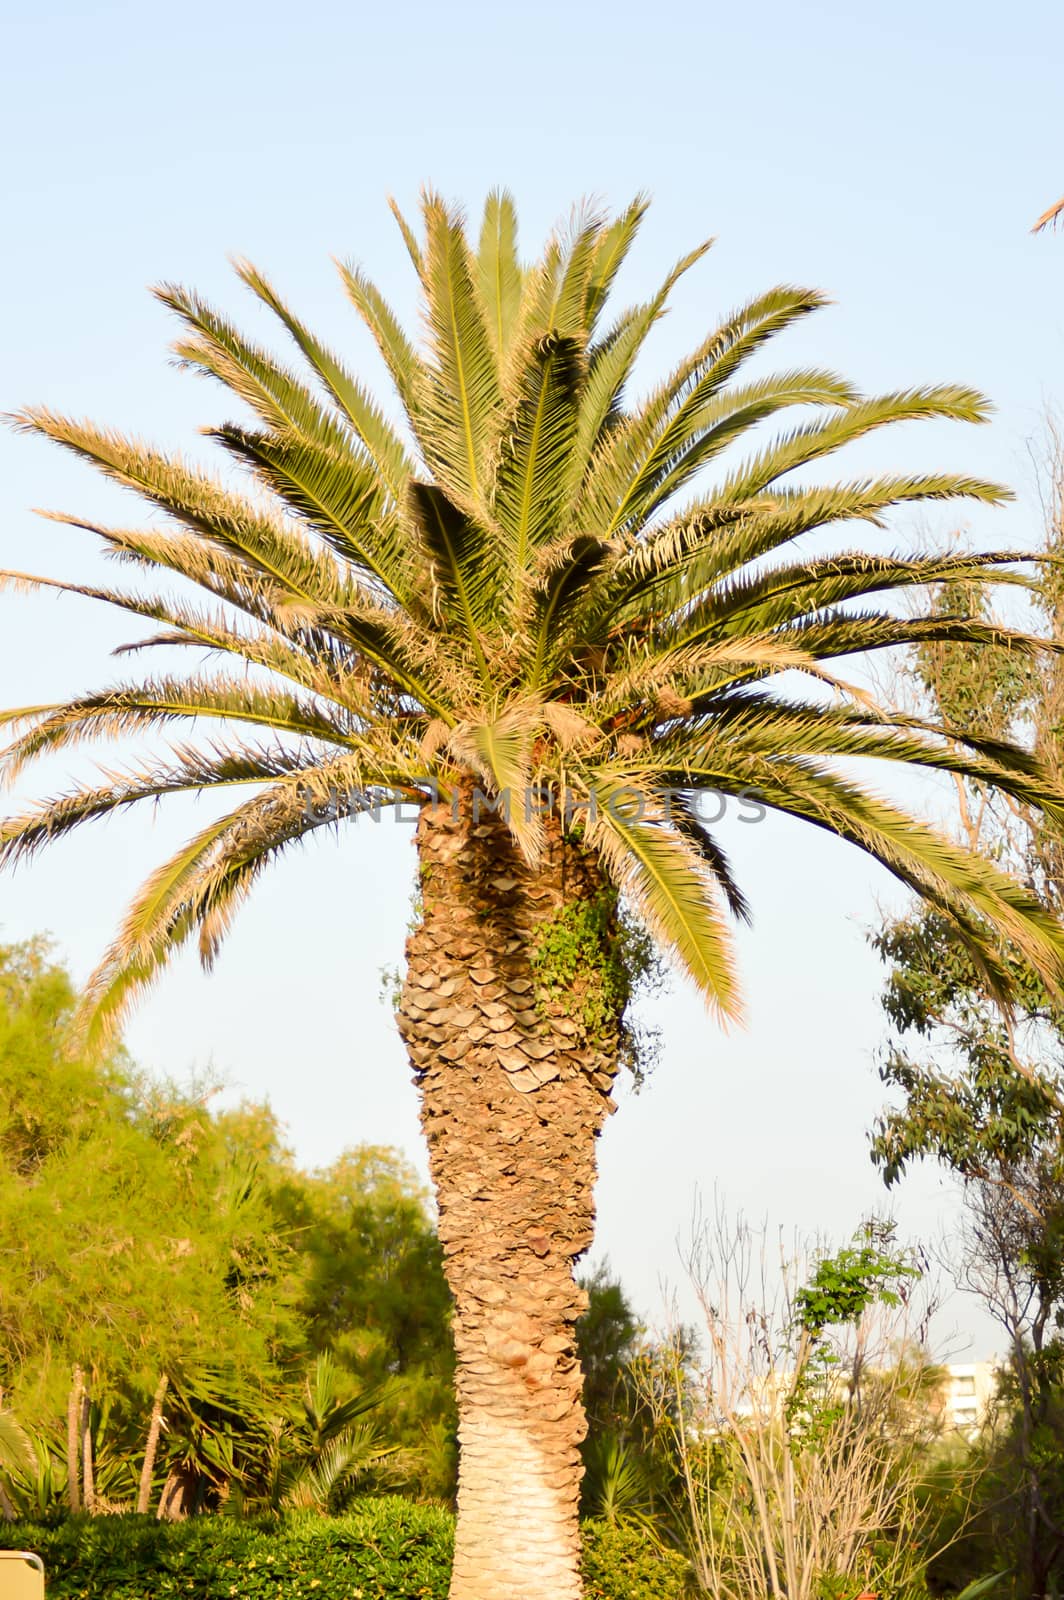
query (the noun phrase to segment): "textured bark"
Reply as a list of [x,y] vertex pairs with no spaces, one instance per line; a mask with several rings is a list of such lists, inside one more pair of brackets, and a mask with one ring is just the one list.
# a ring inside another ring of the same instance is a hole
[[192,1513],[195,1504],[197,1484],[194,1474],[180,1467],[173,1467],[169,1473],[161,1493],[156,1515],[156,1520],[178,1521],[183,1520]]
[[81,1507],[80,1484],[80,1424],[83,1389],[83,1376],[81,1366],[74,1366],[68,1403],[67,1434],[68,1503],[71,1514],[79,1514]]
[[93,1449],[91,1431],[91,1401],[87,1393],[82,1396],[81,1407],[81,1432],[84,1510],[91,1515],[95,1514],[96,1502],[94,1476]]
[[155,1463],[163,1416],[163,1408],[168,1387],[168,1378],[165,1373],[161,1379],[154,1398],[146,1443],[145,1453],[139,1485],[136,1509],[138,1514],[145,1515],[149,1512],[152,1483]]
[[456,807],[425,807],[418,828],[423,914],[407,943],[407,972],[400,1008],[400,1025],[418,1081],[448,1283],[453,1294],[460,1452],[457,1530],[451,1600],[578,1600],[580,1594],[578,1510],[584,1418],[573,1328],[587,1300],[574,1282],[573,1265],[593,1240],[595,1142],[611,1104],[620,1018],[613,1018],[590,1039],[580,1020],[578,993],[562,1004],[545,1001],[531,959],[538,931],[565,906],[601,895],[603,884],[594,861],[552,829],[547,860],[531,876],[498,818],[473,813],[468,792]]

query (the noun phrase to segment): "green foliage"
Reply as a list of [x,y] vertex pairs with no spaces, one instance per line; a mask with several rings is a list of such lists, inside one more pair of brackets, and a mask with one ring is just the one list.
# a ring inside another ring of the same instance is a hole
[[211,1117],[205,1097],[147,1083],[117,1053],[100,1063],[66,1052],[69,1017],[75,997],[68,981],[40,945],[0,951],[0,1231],[6,1266],[0,1286],[0,1384],[14,1395],[22,1421],[34,1425],[64,1409],[72,1362],[79,1363],[136,1408],[154,1391],[160,1372],[197,1366],[209,1328],[212,1358],[239,1368],[251,1389],[267,1386],[277,1359],[301,1342],[291,1303],[292,1249],[278,1229],[261,1171],[249,1151],[232,1147],[225,1117]]
[[587,1517],[617,1524],[632,1520],[647,1528],[652,1524],[657,1538],[663,1537],[670,1524],[671,1503],[674,1497],[676,1464],[669,1451],[665,1431],[657,1426],[654,1410],[645,1393],[647,1372],[660,1359],[659,1347],[647,1339],[622,1286],[604,1262],[580,1280],[588,1295],[588,1307],[576,1326],[577,1349],[584,1377],[583,1397],[589,1430],[581,1449],[585,1468],[581,1494],[582,1512]]
[[604,891],[593,899],[565,906],[538,928],[530,959],[537,983],[537,1000],[541,1008],[561,1002],[591,1039],[615,1027],[628,998],[631,985],[616,917],[616,894]]
[[641,1326],[622,1285],[613,1275],[606,1262],[581,1277],[580,1283],[588,1297],[588,1304],[576,1327],[577,1352],[584,1378],[583,1399],[591,1436],[623,1427],[631,1412],[631,1399],[627,1382],[629,1364],[636,1355],[641,1331]]
[[452,1533],[450,1517],[443,1511],[398,1500],[359,1501],[341,1520],[311,1516],[245,1521],[227,1517],[194,1518],[176,1525],[131,1517],[72,1519],[54,1527],[11,1525],[0,1531],[5,1546],[35,1549],[45,1562],[50,1600],[93,1600],[100,1594],[111,1600],[153,1600],[157,1597],[183,1596],[193,1600],[260,1600],[260,1596],[304,1600],[352,1600],[362,1589],[366,1596],[402,1600],[444,1599],[448,1583]]
[[[1018,652],[993,647],[974,653],[948,640],[932,640],[914,647],[910,670],[921,691],[933,690],[935,707],[947,724],[979,736],[1000,737],[1008,733],[1038,694],[1039,664]],[[963,615],[978,616],[988,623],[993,621],[987,592],[967,582],[953,579],[938,586],[929,611],[939,618]]]
[[[453,1518],[442,1509],[392,1498],[356,1501],[344,1516],[335,1518],[301,1516],[243,1521],[227,1517],[198,1518],[174,1525],[133,1517],[70,1519],[58,1525],[0,1524],[0,1547],[35,1549],[46,1565],[49,1600],[152,1600],[233,1600],[425,1600],[447,1600],[453,1542]],[[584,1570],[588,1600],[681,1600],[686,1563],[678,1556],[661,1552],[635,1529],[588,1524],[584,1532]]]
[[[1060,1000],[1007,941],[998,964],[1014,1004],[1006,1014],[1001,1007],[1001,985],[935,910],[924,908],[884,923],[872,941],[889,968],[883,1004],[893,1030],[881,1076],[901,1097],[882,1112],[872,1135],[872,1156],[890,1185],[917,1159],[934,1159],[961,1181],[966,1217],[957,1266],[965,1284],[980,1294],[1008,1341],[995,1414],[970,1452],[967,1467],[979,1475],[975,1493],[947,1479],[934,1488],[956,1540],[932,1570],[934,1586],[951,1589],[1008,1561],[1012,1594],[1041,1596],[1060,1570],[1064,1533],[1061,1463],[1064,1459],[1064,1393],[1060,1331],[1064,1323],[1064,1093],[1059,1064],[1064,1021]],[[992,743],[1019,735],[1046,771],[1063,771],[1064,666],[1059,655],[1049,655],[1039,669],[1006,650],[992,648],[976,656],[941,639],[924,644],[913,654],[912,678],[929,715]],[[1008,864],[1055,910],[1061,910],[1064,855],[1060,819],[1001,804],[987,784],[957,779],[958,829],[967,843]],[[1064,536],[1058,461],[1057,500],[1040,553],[1046,556],[1031,594],[1042,635],[1059,641],[1064,629],[1064,593],[1059,572]],[[933,603],[939,616],[971,605],[971,594],[947,584]]]
[[228,1499],[273,1506],[294,1493],[334,1507],[387,1461],[390,1481],[446,1499],[453,1491],[455,1463],[449,1301],[426,1196],[407,1164],[392,1151],[367,1147],[347,1152],[328,1169],[308,1174],[293,1166],[269,1111],[250,1105],[212,1114],[209,1094],[156,1083],[136,1071],[118,1049],[100,1059],[68,1052],[69,1022],[78,997],[66,975],[40,942],[0,951],[0,1242],[6,1265],[0,1285],[0,1380],[12,1425],[28,1433],[32,1458],[9,1459],[0,1433],[0,1469],[18,1506],[42,1512],[59,1504],[66,1485],[65,1417],[74,1364],[86,1372],[97,1489],[105,1504],[130,1505],[136,1495],[153,1395],[163,1374],[170,1382],[151,1504],[168,1473],[180,1475],[189,1509],[208,1509]]
[[296,1241],[303,1267],[295,1306],[311,1351],[328,1352],[358,1392],[367,1387],[381,1390],[380,1423],[388,1438],[401,1447],[401,1457],[392,1465],[409,1487],[446,1499],[453,1493],[456,1456],[453,1386],[454,1354],[450,1334],[450,1298],[443,1275],[441,1249],[429,1215],[427,1197],[410,1166],[390,1150],[364,1147],[344,1154],[326,1170],[310,1174],[289,1170],[281,1175],[273,1191],[273,1204],[287,1235]]
[[613,1528],[634,1523],[652,1537],[659,1537],[661,1525],[657,1517],[651,1465],[631,1442],[615,1433],[596,1437],[584,1451],[585,1477],[582,1487],[582,1501],[590,1514]]
[[608,888],[592,898],[567,904],[538,927],[529,958],[535,978],[537,1006],[541,1010],[560,1008],[579,1025],[586,1039],[599,1042],[621,1033],[621,1055],[639,1082],[653,1062],[657,1041],[651,1030],[640,1030],[627,1013],[634,995],[656,989],[665,978],[656,947],[646,932],[620,904],[616,891]]
[[900,1305],[905,1285],[920,1276],[920,1269],[913,1263],[911,1250],[893,1249],[894,1227],[872,1220],[865,1225],[849,1246],[818,1258],[809,1281],[798,1289],[795,1295],[795,1312],[797,1323],[804,1332],[818,1338],[826,1328],[858,1323],[872,1304]]
[[680,1600],[689,1593],[688,1582],[689,1565],[685,1557],[675,1551],[662,1548],[660,1542],[649,1538],[640,1527],[630,1522],[614,1524],[590,1522],[584,1525],[583,1568],[586,1600]]

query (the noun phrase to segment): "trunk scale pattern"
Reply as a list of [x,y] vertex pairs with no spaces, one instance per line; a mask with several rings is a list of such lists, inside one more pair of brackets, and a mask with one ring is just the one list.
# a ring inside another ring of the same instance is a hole
[[545,998],[534,960],[538,936],[565,908],[594,901],[605,889],[595,861],[554,828],[542,866],[530,873],[500,818],[478,815],[466,804],[426,806],[417,827],[423,915],[410,934],[399,1021],[420,1090],[422,1119],[439,1209],[439,1230],[454,1307],[460,1452],[457,1530],[451,1600],[579,1600],[579,1445],[586,1431],[573,1329],[587,1299],[574,1280],[573,1265],[593,1239],[596,1140],[612,1102],[621,1018],[615,1014],[590,1037],[579,1017],[579,982],[568,998]]

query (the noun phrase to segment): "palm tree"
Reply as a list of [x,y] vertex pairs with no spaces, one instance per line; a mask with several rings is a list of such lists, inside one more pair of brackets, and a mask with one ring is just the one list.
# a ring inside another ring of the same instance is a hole
[[[376,340],[402,408],[398,427],[251,264],[236,270],[294,340],[300,368],[280,363],[194,294],[169,284],[156,291],[184,326],[175,350],[186,366],[217,379],[257,420],[217,426],[210,435],[248,476],[248,494],[124,436],[34,408],[19,419],[132,490],[168,520],[139,531],[63,516],[158,589],[7,575],[12,584],[65,590],[120,606],[154,625],[142,646],[207,650],[220,665],[118,683],[73,701],[7,713],[18,730],[2,759],[9,778],[52,751],[171,726],[225,730],[42,802],[0,826],[0,861],[16,864],[87,820],[180,791],[248,789],[149,878],[89,986],[92,1026],[101,1033],[193,935],[209,968],[238,907],[270,860],[312,832],[400,801],[417,807],[421,913],[409,937],[399,1019],[419,1090],[454,1310],[461,1458],[453,1600],[567,1600],[579,1594],[577,1510],[584,1425],[573,1330],[583,1302],[572,1268],[592,1239],[595,1150],[624,1048],[631,916],[727,1018],[740,1009],[728,925],[747,908],[720,844],[698,814],[699,790],[745,796],[857,844],[938,909],[1005,992],[1004,940],[1056,986],[1064,976],[1062,932],[1029,892],[862,786],[848,769],[858,756],[970,776],[1064,819],[1064,798],[1021,750],[893,714],[834,677],[834,658],[937,638],[1032,652],[1034,641],[965,614],[897,615],[889,596],[946,580],[1020,580],[1008,554],[793,554],[800,537],[848,521],[880,522],[892,506],[963,496],[995,504],[1005,491],[969,476],[892,474],[822,487],[789,476],[875,429],[914,418],[984,419],[987,403],[965,387],[925,387],[866,399],[835,373],[805,367],[753,378],[744,368],[764,343],[824,304],[817,291],[780,285],[740,306],[641,401],[626,398],[634,363],[677,281],[708,249],[691,251],[652,298],[605,322],[606,300],[646,210],[641,198],[613,220],[581,213],[530,268],[519,261],[513,201],[493,193],[474,243],[457,212],[427,194],[420,238],[399,218],[424,299],[425,336],[416,346],[359,268],[341,267],[344,288]],[[792,408],[797,422],[725,468],[754,426]]]

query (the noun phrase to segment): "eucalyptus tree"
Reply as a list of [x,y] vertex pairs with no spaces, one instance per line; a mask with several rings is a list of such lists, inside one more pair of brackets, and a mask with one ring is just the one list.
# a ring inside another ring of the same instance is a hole
[[[461,1457],[453,1600],[570,1600],[579,1593],[577,1513],[583,1419],[573,1328],[583,1301],[572,1268],[592,1239],[595,1148],[625,1051],[633,918],[725,1018],[740,1010],[729,928],[748,908],[722,847],[697,810],[699,790],[745,796],[857,845],[926,899],[1005,990],[1007,942],[1053,986],[1062,982],[1062,932],[1027,890],[863,786],[852,773],[854,757],[967,774],[1060,815],[1064,800],[1034,760],[1003,742],[893,714],[834,677],[835,658],[930,639],[1037,647],[977,616],[898,614],[891,597],[938,581],[1020,579],[1008,554],[796,554],[801,537],[843,523],[879,524],[894,505],[964,497],[995,504],[1004,492],[971,476],[890,474],[816,486],[809,471],[823,456],[888,425],[926,417],[982,421],[988,407],[971,389],[939,385],[865,398],[835,373],[807,366],[751,377],[749,358],[824,303],[816,290],[779,285],[739,306],[642,399],[629,397],[634,366],[676,283],[707,250],[692,250],[650,298],[606,318],[612,287],[646,210],[640,199],[614,219],[582,214],[528,266],[519,257],[511,198],[492,194],[476,239],[455,210],[427,194],[419,234],[400,219],[423,299],[423,333],[414,341],[359,267],[341,267],[344,289],[374,337],[396,393],[398,423],[251,264],[236,270],[293,341],[295,366],[275,358],[194,293],[168,284],[157,291],[181,322],[180,362],[219,381],[245,417],[208,430],[248,490],[111,431],[34,408],[20,424],[83,457],[165,516],[144,529],[106,526],[63,513],[131,571],[131,587],[9,575],[11,583],[64,590],[119,606],[152,624],[142,647],[208,652],[215,663],[116,683],[67,702],[9,712],[8,779],[49,753],[174,726],[189,731],[180,745],[11,815],[0,828],[0,858],[16,864],[90,819],[182,791],[246,790],[149,877],[89,986],[92,1027],[104,1033],[179,947],[195,938],[207,967],[261,871],[325,821],[339,825],[398,801],[416,807],[421,899],[397,1011],[420,1094],[454,1315]],[[750,441],[755,425],[795,413],[786,432]]]

